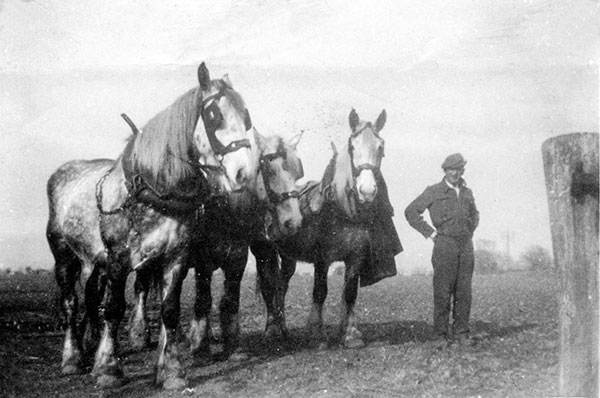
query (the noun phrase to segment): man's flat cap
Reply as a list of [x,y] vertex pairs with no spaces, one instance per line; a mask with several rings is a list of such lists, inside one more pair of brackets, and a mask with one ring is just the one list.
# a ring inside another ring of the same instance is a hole
[[442,169],[446,170],[447,169],[457,169],[463,167],[464,167],[467,162],[466,161],[460,153],[456,153],[448,156],[444,161],[442,165]]

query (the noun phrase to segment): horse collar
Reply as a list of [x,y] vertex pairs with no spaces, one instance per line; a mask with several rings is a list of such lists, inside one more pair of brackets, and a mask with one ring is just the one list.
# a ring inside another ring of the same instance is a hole
[[[206,201],[209,194],[208,184],[205,178],[200,173],[193,182],[195,188],[192,194],[165,193],[161,193],[147,181],[139,170],[135,170],[132,159],[132,150],[134,141],[132,138],[126,146],[121,159],[121,163],[125,179],[125,183],[128,193],[127,206],[134,200],[149,206],[155,209],[168,214],[188,214],[201,209]],[[98,181],[102,186],[105,177]]]

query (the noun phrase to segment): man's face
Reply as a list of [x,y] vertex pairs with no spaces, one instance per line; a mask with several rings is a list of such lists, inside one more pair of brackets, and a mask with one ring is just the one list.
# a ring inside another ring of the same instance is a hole
[[451,184],[456,186],[464,173],[464,167],[460,167],[462,168],[452,169],[445,169],[444,171],[446,180]]

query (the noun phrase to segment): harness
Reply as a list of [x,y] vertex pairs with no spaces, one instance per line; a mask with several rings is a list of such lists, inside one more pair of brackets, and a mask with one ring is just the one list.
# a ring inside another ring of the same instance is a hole
[[[146,181],[140,172],[134,168],[131,154],[135,140],[131,138],[125,148],[121,159],[127,192],[127,197],[121,206],[110,211],[104,210],[102,206],[103,196],[103,186],[106,179],[116,168],[117,162],[97,181],[95,191],[96,203],[99,213],[100,236],[108,254],[108,249],[106,232],[102,226],[102,217],[122,213],[129,209],[134,203],[142,203],[167,214],[182,215],[196,212],[196,219],[204,213],[204,205],[210,194],[208,183],[200,170],[208,170],[223,171],[222,163],[218,166],[194,164],[198,169],[197,177],[187,183],[192,186],[191,194],[161,193]],[[225,155],[243,148],[250,148],[249,138],[233,141],[226,146],[216,137],[216,131],[222,125],[223,117],[218,106],[218,100],[225,95],[226,86],[214,94],[203,99],[201,115],[210,145],[220,163]],[[133,136],[143,133],[124,112],[122,117],[131,128]],[[245,108],[245,127],[247,132],[253,127],[248,110]],[[133,227],[134,223],[131,212],[127,215],[130,228],[137,234]],[[123,249],[114,254],[119,255]],[[126,243],[123,248],[127,248]]]
[[[218,160],[221,161],[224,156],[229,153],[234,152],[242,148],[249,148],[251,147],[249,139],[236,140],[231,142],[225,147],[216,136],[216,132],[222,123],[223,121],[223,116],[218,106],[218,102],[225,94],[225,89],[221,89],[219,92],[203,99],[202,106],[202,117],[209,142]],[[246,131],[249,131],[252,127],[252,122],[248,110],[245,108],[244,122]]]
[[265,180],[270,177],[270,173],[268,169],[268,163],[273,160],[281,157],[285,162],[287,159],[287,154],[281,141],[275,153],[262,155],[260,159],[260,170],[263,176],[263,180],[268,199],[272,207],[274,207],[280,203],[293,198],[299,198],[299,193],[295,190],[279,194],[271,189],[270,184]]
[[359,135],[368,128],[371,128],[377,138],[380,138],[377,132],[373,127],[371,122],[367,122],[365,126],[358,130],[353,132],[348,139],[347,147],[351,162],[351,166],[353,178],[355,178],[364,170],[371,170],[375,173],[379,171],[381,163],[381,159],[385,156],[383,145],[380,150],[381,152],[378,157],[378,163],[375,165],[367,163],[362,164],[358,166],[354,166],[354,161],[352,140]]

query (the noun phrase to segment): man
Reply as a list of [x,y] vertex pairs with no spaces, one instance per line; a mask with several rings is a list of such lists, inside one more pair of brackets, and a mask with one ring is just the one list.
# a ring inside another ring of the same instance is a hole
[[[434,338],[442,342],[449,342],[455,339],[460,343],[469,343],[469,321],[471,305],[471,286],[474,264],[474,254],[472,236],[479,223],[479,213],[475,205],[473,194],[462,177],[466,161],[459,152],[447,157],[441,166],[445,175],[442,181],[429,187],[406,208],[405,215],[409,224],[424,236],[434,242],[432,261],[434,272],[433,279],[434,301]],[[433,227],[426,222],[422,215],[428,209]],[[450,328],[449,319],[452,304],[453,324]]]

